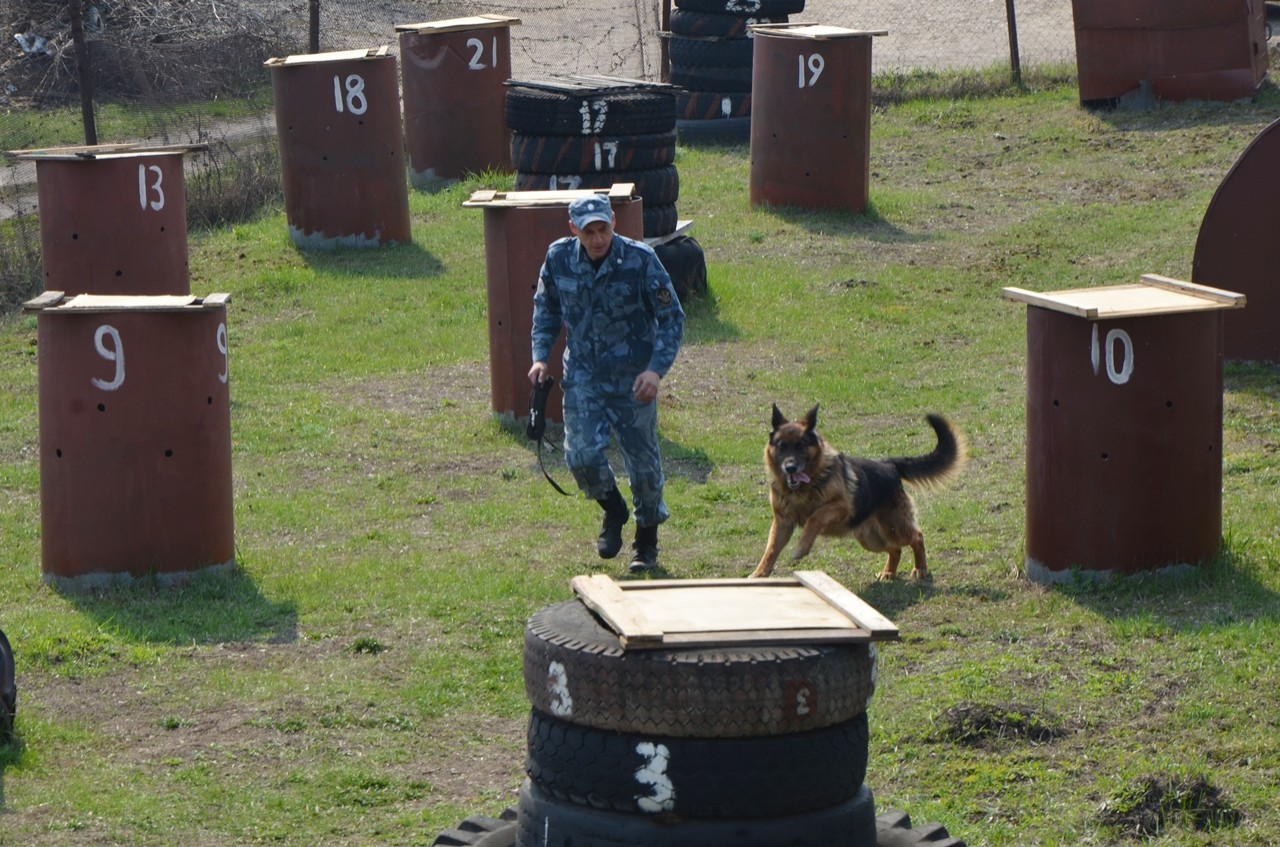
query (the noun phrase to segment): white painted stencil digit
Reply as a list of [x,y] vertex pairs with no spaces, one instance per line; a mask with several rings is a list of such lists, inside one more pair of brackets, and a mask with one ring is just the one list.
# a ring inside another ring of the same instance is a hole
[[123,346],[120,334],[117,329],[109,325],[102,325],[97,328],[94,340],[96,352],[105,360],[114,364],[114,374],[111,379],[106,380],[95,377],[90,380],[95,387],[105,391],[115,391],[122,385],[125,379],[125,363]]
[[548,684],[551,697],[549,707],[552,714],[558,717],[567,718],[571,716],[573,711],[573,702],[569,691],[567,673],[563,663],[552,661],[548,668]]
[[665,745],[642,741],[635,749],[644,760],[644,764],[637,770],[635,776],[638,783],[650,787],[650,795],[637,797],[637,804],[641,811],[655,813],[670,811],[674,808],[675,796],[675,788],[667,773],[667,768],[670,758],[670,751]]

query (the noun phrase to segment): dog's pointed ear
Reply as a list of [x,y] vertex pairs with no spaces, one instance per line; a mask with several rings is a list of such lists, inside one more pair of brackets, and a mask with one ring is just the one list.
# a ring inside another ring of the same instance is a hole
[[788,422],[784,415],[775,403],[772,408],[772,421],[771,421],[773,429],[776,430]]
[[819,404],[815,404],[805,415],[804,420],[806,430],[811,431],[816,428],[817,418],[819,408]]

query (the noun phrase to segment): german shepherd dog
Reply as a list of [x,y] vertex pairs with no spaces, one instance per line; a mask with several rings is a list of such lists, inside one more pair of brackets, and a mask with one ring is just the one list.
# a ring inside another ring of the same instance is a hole
[[914,502],[902,485],[903,481],[924,486],[939,485],[960,471],[968,457],[963,435],[941,416],[930,414],[926,419],[937,435],[937,446],[927,455],[876,460],[846,456],[828,445],[816,429],[818,404],[799,421],[788,421],[775,403],[772,416],[772,430],[763,454],[770,481],[770,499],[773,517],[765,551],[751,577],[768,577],[797,526],[802,527],[801,537],[791,557],[795,562],[808,555],[819,535],[838,537],[852,535],[867,551],[888,553],[888,561],[878,579],[895,580],[902,549],[909,546],[914,556],[913,578],[930,579],[922,533],[917,521]]

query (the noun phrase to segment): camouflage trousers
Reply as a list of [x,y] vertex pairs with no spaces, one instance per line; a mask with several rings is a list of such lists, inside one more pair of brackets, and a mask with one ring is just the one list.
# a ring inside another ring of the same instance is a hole
[[630,395],[605,394],[580,385],[565,387],[564,404],[565,460],[580,489],[591,499],[600,500],[618,483],[606,453],[612,436],[616,436],[630,484],[636,521],[638,526],[655,526],[667,520],[670,515],[663,498],[664,480],[657,437],[657,402],[640,403]]

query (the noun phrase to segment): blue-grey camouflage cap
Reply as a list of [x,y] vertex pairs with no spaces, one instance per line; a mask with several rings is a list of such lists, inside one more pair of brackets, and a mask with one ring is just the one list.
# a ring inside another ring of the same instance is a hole
[[568,208],[571,223],[578,229],[584,229],[590,222],[601,221],[612,224],[613,214],[609,200],[602,195],[595,194],[578,198],[572,201]]

